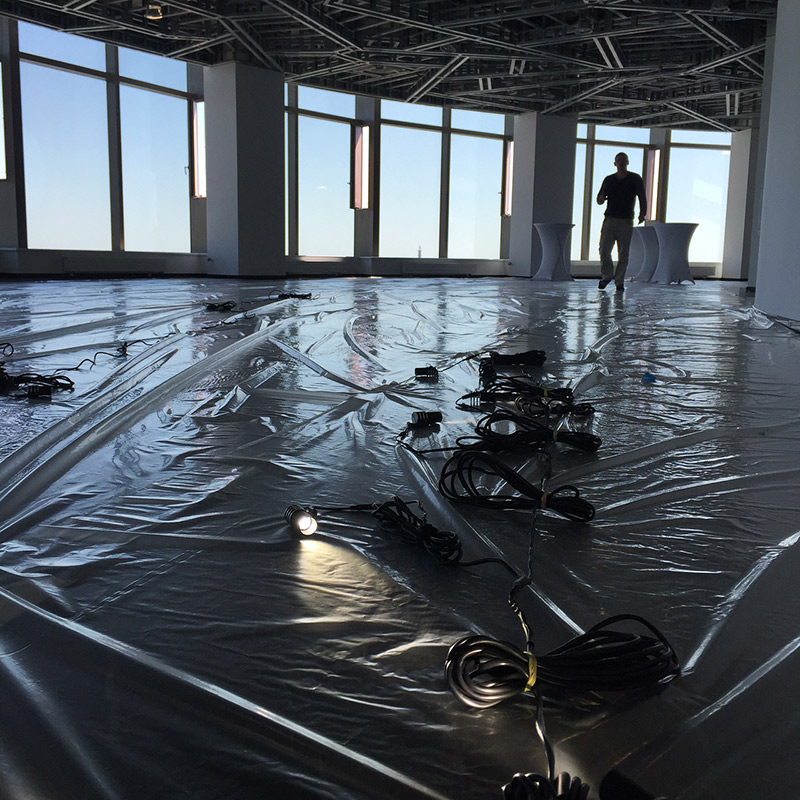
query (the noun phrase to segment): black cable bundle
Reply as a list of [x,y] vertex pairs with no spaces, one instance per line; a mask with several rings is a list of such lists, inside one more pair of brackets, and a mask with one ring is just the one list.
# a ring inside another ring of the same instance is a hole
[[24,397],[34,399],[46,397],[56,390],[73,390],[74,382],[65,376],[55,374],[49,376],[32,373],[25,373],[18,375],[11,375],[0,364],[0,392],[7,394],[13,389],[20,388],[25,391]]
[[425,518],[414,513],[406,502],[396,496],[391,500],[383,503],[373,510],[373,515],[380,523],[383,528],[403,541],[422,547],[442,565],[469,567],[489,563],[499,563],[515,576],[519,577],[517,572],[505,561],[495,558],[484,558],[462,563],[463,549],[459,537],[453,532],[440,530],[429,524]]
[[503,354],[493,351],[489,351],[489,359],[494,366],[510,366],[517,365],[540,366],[546,361],[546,355],[545,351],[537,350],[530,350],[522,352]]
[[520,395],[573,402],[573,391],[566,387],[559,387],[547,388],[521,377],[501,376],[496,376],[493,380],[484,384],[483,389],[487,392],[510,395],[515,397]]
[[[578,489],[573,486],[563,486],[548,492],[542,491],[526,480],[513,469],[491,455],[471,450],[463,450],[453,455],[444,465],[439,481],[439,491],[452,502],[466,503],[489,508],[516,509],[546,509],[573,521],[588,522],[595,517],[595,509],[591,504],[581,498]],[[477,485],[476,481],[481,475],[502,479],[514,492],[507,494],[491,494]]]
[[570,401],[553,398],[546,398],[542,396],[535,396],[529,395],[518,395],[515,399],[514,404],[518,411],[526,416],[532,417],[549,416],[563,417],[568,416],[587,416],[593,414],[595,410],[590,403],[574,403]]
[[531,773],[524,774],[520,773],[515,774],[510,782],[503,787],[503,800],[587,800],[591,788],[577,777],[571,777],[567,772],[562,772],[554,781],[547,777],[539,774]]
[[[476,434],[489,445],[489,449],[496,450],[525,448],[532,445],[541,446],[554,442],[562,443],[587,452],[594,452],[602,445],[602,439],[589,433],[552,429],[526,416],[502,409],[497,409],[479,421],[475,427]],[[496,430],[497,425],[504,422],[511,423],[516,430],[508,433],[502,433]]]
[[207,302],[205,305],[205,309],[209,311],[226,312],[235,310],[237,304],[233,301],[225,301],[223,302]]
[[[546,655],[536,657],[507,643],[476,635],[465,637],[454,644],[449,651],[445,667],[445,673],[451,689],[462,702],[476,708],[487,708],[525,692],[534,683],[580,691],[625,692],[668,683],[680,674],[678,659],[673,649],[662,633],[647,621],[637,615],[617,615],[601,622]],[[629,633],[607,628],[621,621],[634,621],[646,627],[654,635]]]

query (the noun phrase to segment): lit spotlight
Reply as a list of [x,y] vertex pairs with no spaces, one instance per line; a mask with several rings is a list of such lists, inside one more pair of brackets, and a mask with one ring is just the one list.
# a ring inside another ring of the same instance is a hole
[[309,536],[315,533],[317,529],[316,511],[312,508],[305,508],[296,504],[293,504],[288,506],[285,512],[285,520],[302,535]]

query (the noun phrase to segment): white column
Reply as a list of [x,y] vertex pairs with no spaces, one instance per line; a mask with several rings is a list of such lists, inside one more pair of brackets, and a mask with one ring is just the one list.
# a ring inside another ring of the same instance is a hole
[[798,188],[800,181],[800,91],[796,78],[800,70],[800,51],[796,46],[800,33],[800,4],[793,0],[779,0],[778,8],[767,133],[766,152],[755,302],[757,307],[767,313],[800,320],[800,226],[797,222]]
[[572,223],[572,210],[577,123],[575,118],[543,115],[539,111],[514,117],[514,158],[512,204],[509,244],[510,274],[529,277],[538,270],[541,256],[541,244],[533,223],[547,222]]
[[205,69],[208,269],[209,274],[250,276],[284,274],[284,129],[283,74],[238,63],[226,63]]
[[757,129],[746,129],[732,134],[731,151],[721,278],[738,280],[747,277],[748,271],[753,219],[754,175],[757,158]]

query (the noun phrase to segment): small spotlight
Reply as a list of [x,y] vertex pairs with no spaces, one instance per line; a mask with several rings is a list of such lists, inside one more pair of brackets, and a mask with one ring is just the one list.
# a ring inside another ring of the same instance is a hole
[[305,508],[296,504],[290,504],[285,511],[285,520],[302,535],[309,536],[315,533],[317,529],[316,511],[312,508]]
[[145,19],[154,21],[161,20],[163,16],[162,9],[162,5],[155,3],[148,3],[146,7],[145,14]]

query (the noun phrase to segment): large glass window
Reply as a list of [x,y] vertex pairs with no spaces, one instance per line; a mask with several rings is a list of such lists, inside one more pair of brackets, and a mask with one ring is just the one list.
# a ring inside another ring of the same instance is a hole
[[323,256],[353,256],[354,228],[354,213],[350,206],[350,124],[301,116],[298,120],[298,249],[300,255]]
[[121,76],[181,91],[187,91],[187,68],[184,62],[157,55],[120,47],[118,51],[119,69]]
[[690,243],[689,262],[718,262],[722,260],[730,158],[730,151],[699,148],[672,147],[670,152],[668,178],[666,222],[696,222],[698,226]]
[[383,119],[430,125],[441,126],[442,122],[442,108],[388,100],[381,100],[380,113]]
[[583,228],[584,189],[585,181],[586,157],[587,147],[585,143],[577,143],[576,150],[572,219],[574,226],[571,233],[570,248],[570,259],[576,261],[581,259],[581,247]]
[[303,86],[298,86],[298,106],[302,109],[339,116],[352,118],[355,113],[355,95]]
[[503,148],[502,140],[481,138],[464,135],[453,135],[451,141],[449,216],[449,239],[447,255],[451,258],[498,258],[500,253],[500,213]]
[[453,109],[451,113],[451,127],[459,129],[498,134],[502,135],[505,130],[505,118],[503,114],[498,114],[458,109]]
[[104,250],[111,248],[110,198],[106,86],[105,81],[28,63],[21,63],[21,90],[28,246],[32,248]]
[[168,252],[188,252],[190,248],[188,119],[187,100],[123,85],[120,90],[123,204],[125,249],[131,251]]
[[650,131],[646,128],[635,128],[623,126],[610,126],[596,125],[594,136],[595,140],[601,140],[617,142],[630,143],[648,144],[650,140]]
[[697,131],[676,129],[671,131],[671,142],[676,144],[680,143],[685,144],[718,145],[731,146],[731,133],[720,131]]
[[18,22],[19,48],[21,52],[44,57],[92,69],[104,71],[106,67],[105,44],[103,43],[24,22]]
[[381,131],[380,202],[380,255],[392,257],[415,257],[436,258],[439,254],[439,201],[441,166],[441,134],[433,131],[417,130],[383,124]]

